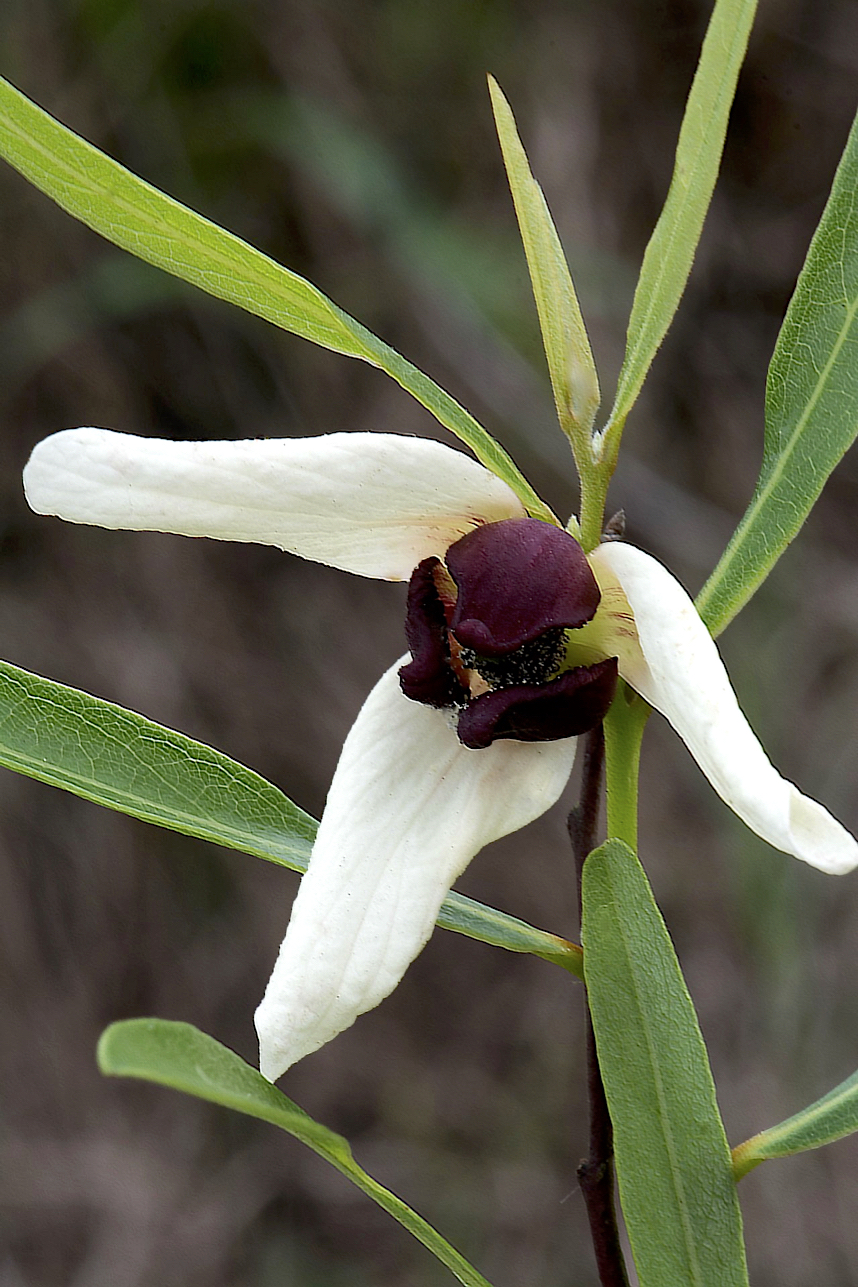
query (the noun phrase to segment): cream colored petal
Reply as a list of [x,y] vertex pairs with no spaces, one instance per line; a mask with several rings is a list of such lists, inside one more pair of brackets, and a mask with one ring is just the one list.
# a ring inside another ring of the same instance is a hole
[[346,741],[331,787],[307,874],[302,878],[289,926],[264,998],[256,1013],[261,1072],[272,1081],[304,1055],[312,1053],[389,994],[430,936],[441,902],[456,878],[482,846],[527,824],[547,810],[559,797],[574,763],[575,739],[535,745],[503,740],[484,750],[470,751],[459,743],[448,715],[405,699],[400,690],[397,672],[405,657],[385,674],[367,699]]
[[720,796],[754,832],[776,847],[826,872],[840,875],[858,866],[858,843],[819,803],[803,795],[773,767],[740,709],[718,650],[684,588],[656,559],[629,545],[617,542],[601,545],[590,558],[600,584],[619,581],[633,615],[640,644],[618,642],[620,674],[672,724]]
[[90,428],[60,431],[37,445],[23,474],[27,498],[33,510],[77,522],[113,528],[160,531],[274,545],[306,558],[370,577],[406,580],[420,559],[439,554],[476,525],[525,514],[521,503],[506,484],[468,456],[434,441],[397,435],[355,432],[300,439],[253,439],[212,442],[174,442]]

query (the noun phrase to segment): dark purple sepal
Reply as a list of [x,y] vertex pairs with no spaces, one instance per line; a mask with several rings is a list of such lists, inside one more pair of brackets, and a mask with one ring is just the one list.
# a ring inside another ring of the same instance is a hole
[[413,659],[399,670],[400,683],[404,696],[440,709],[467,702],[468,694],[456,675],[450,660],[445,610],[432,573],[441,563],[436,556],[422,560],[413,573],[409,581],[405,633]]
[[461,742],[470,749],[483,749],[499,739],[511,739],[526,742],[550,741],[583,734],[602,721],[613,699],[617,678],[617,658],[611,658],[587,667],[579,667],[568,671],[546,684],[517,686],[487,693],[473,700],[459,716],[457,732]]
[[507,519],[478,527],[453,544],[446,553],[445,562],[458,588],[458,596],[450,626],[460,644],[484,655],[502,655],[554,628],[578,628],[593,618],[601,598],[598,585],[579,543],[562,529],[534,518]]

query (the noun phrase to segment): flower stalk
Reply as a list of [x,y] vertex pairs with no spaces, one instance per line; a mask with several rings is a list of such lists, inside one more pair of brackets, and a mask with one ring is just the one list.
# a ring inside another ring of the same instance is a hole
[[638,789],[640,756],[643,733],[652,708],[622,680],[604,722],[608,838],[621,839],[637,852]]
[[585,552],[589,553],[598,546],[602,538],[607,492],[613,469],[607,469],[600,463],[583,468],[579,465],[580,497],[580,512],[578,519],[580,526],[580,539]]

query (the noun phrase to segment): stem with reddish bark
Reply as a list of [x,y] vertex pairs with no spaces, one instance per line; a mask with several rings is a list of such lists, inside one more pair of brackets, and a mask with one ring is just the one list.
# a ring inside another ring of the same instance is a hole
[[[601,1287],[628,1287],[628,1278],[619,1238],[614,1193],[613,1134],[597,1054],[593,1029],[588,1006],[586,1020],[587,1080],[590,1115],[589,1155],[580,1165],[577,1173],[587,1212]],[[576,864],[579,904],[584,863],[588,855],[596,846],[604,762],[604,733],[601,724],[588,734],[585,749],[580,803],[569,815],[568,827]]]

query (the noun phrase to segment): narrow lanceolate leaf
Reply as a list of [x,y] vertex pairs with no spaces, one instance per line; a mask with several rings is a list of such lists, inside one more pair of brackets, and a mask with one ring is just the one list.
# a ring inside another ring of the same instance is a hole
[[[272,784],[248,768],[208,746],[124,708],[0,661],[0,765],[145,821],[247,853],[299,871],[305,871],[318,824]],[[445,928],[511,951],[536,954],[582,977],[581,949],[576,945],[460,895],[450,894],[443,905],[437,922]]]
[[762,1161],[789,1156],[834,1142],[858,1131],[858,1071],[826,1095],[797,1114],[749,1139],[733,1150],[733,1162],[736,1179],[740,1179]]
[[210,747],[116,705],[0,661],[0,765],[145,821],[293,867],[306,867],[317,823],[264,778]]
[[668,196],[646,250],[635,295],[627,333],[626,351],[619,379],[615,403],[602,437],[602,455],[614,462],[625,421],[675,313],[689,275],[720,166],[728,119],[756,8],[756,0],[717,0],[712,14],[684,114]]
[[453,891],[445,898],[437,919],[437,925],[509,951],[531,954],[563,967],[583,981],[583,952],[577,944],[535,928],[525,922]]
[[833,469],[858,435],[858,210],[854,196],[858,187],[858,121],[856,117],[828,201],[810,247],[774,351],[767,379],[765,441],[761,472],[751,502],[725,552],[699,596],[696,605],[713,634],[719,633],[749,600],[803,524]]
[[114,1024],[103,1033],[98,1049],[99,1068],[107,1075],[133,1077],[162,1085],[262,1120],[287,1132],[320,1156],[393,1217],[443,1263],[464,1287],[490,1287],[486,1279],[461,1256],[437,1231],[393,1193],[381,1185],[356,1163],[347,1140],[315,1121],[232,1051],[189,1024],[153,1019],[139,1019]]
[[597,372],[568,265],[541,187],[534,179],[508,103],[493,77],[488,78],[496,125],[530,274],[560,424],[572,444],[579,471],[592,467],[590,433],[600,400]]
[[472,449],[477,458],[511,486],[533,516],[552,520],[552,515],[508,456],[473,417],[433,381],[324,296],[315,287],[237,237],[159,191],[73,133],[0,78],[0,154],[61,207],[118,246],[213,295],[238,306],[323,347],[365,361],[385,371]]
[[610,840],[586,859],[583,878],[583,943],[586,982],[601,1069],[613,1127],[620,1197],[641,1287],[748,1287],[742,1233],[729,1148],[717,1106],[713,1081],[702,1036],[669,936],[643,872],[633,852],[622,841]]

